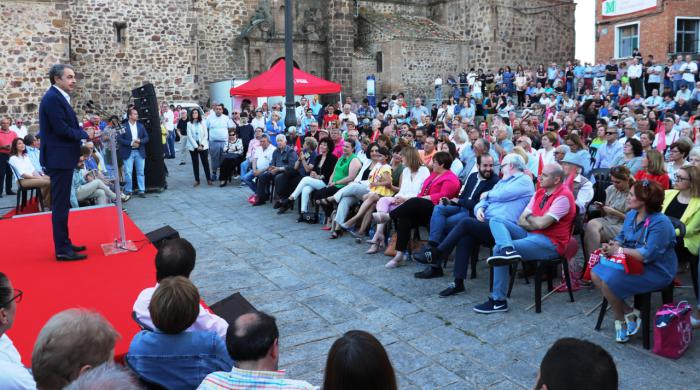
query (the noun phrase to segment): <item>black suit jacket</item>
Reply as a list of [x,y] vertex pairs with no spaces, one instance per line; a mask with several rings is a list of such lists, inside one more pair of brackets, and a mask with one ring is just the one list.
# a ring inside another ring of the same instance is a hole
[[40,164],[48,169],[59,169],[72,170],[76,168],[80,155],[81,139],[88,139],[88,134],[80,128],[77,116],[69,103],[57,88],[52,86],[47,91],[40,102],[39,114],[41,142],[40,151]]
[[460,195],[458,202],[459,206],[466,208],[470,214],[473,214],[473,208],[479,201],[482,193],[486,192],[493,188],[498,181],[499,180],[498,175],[492,173],[491,177],[487,180],[478,181],[479,175],[478,171],[470,174],[467,179],[465,188]]

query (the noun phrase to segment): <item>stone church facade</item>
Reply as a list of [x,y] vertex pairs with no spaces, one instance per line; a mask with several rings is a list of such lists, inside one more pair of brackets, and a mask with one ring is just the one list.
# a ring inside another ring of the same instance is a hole
[[[117,110],[127,104],[130,89],[151,81],[156,87],[160,101],[189,100],[207,103],[207,85],[213,82],[230,79],[249,79],[268,69],[276,59],[284,56],[284,0],[181,0],[173,2],[134,0],[3,0],[0,4],[0,16],[4,22],[0,34],[0,113],[35,120],[40,97],[48,86],[45,74],[51,63],[69,62],[76,67],[79,80],[75,105],[91,100],[108,110]],[[370,73],[377,78],[377,95],[405,92],[407,97],[432,96],[432,82],[436,76],[454,75],[473,66],[495,70],[504,65],[530,65],[572,59],[574,54],[574,3],[569,0],[294,0],[294,59],[301,69],[342,84],[344,93],[360,98],[365,95],[365,79]]]

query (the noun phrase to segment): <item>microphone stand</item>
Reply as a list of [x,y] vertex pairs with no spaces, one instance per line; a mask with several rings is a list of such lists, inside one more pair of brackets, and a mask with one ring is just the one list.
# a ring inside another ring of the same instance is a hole
[[[109,138],[111,161],[113,166],[116,200],[115,206],[117,213],[119,237],[112,242],[101,244],[104,255],[107,256],[127,252],[133,252],[137,251],[136,245],[131,240],[127,240],[124,223],[123,212],[122,196],[119,180],[119,173],[118,166],[116,137],[126,131],[120,122],[119,118],[115,116],[111,116],[108,126],[102,131],[102,136]],[[91,101],[86,105],[101,116],[110,117],[101,110],[96,109]]]

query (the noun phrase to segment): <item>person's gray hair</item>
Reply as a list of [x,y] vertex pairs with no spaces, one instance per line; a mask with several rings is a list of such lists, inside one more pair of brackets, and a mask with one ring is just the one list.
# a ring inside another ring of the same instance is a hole
[[695,157],[700,158],[700,146],[694,146],[689,153],[688,157]]
[[89,370],[80,376],[74,381],[64,388],[64,390],[90,390],[94,389],[109,390],[139,390],[143,388],[128,370],[112,363],[106,363]]
[[261,139],[265,139],[269,140],[270,138],[268,134],[267,133],[263,133],[261,136]]
[[555,148],[555,150],[559,152],[569,153],[570,151],[570,149],[568,145],[561,145]]
[[510,153],[504,157],[501,163],[501,167],[509,164],[515,169],[522,172],[526,169],[526,165],[523,157],[516,153]]
[[61,78],[62,78],[64,73],[65,69],[69,69],[74,70],[73,66],[69,64],[55,64],[51,66],[48,75],[52,86],[53,84],[54,86],[56,77]]
[[285,135],[281,134],[277,134],[279,135],[276,135],[275,140],[278,144],[281,142],[286,142],[286,138]]

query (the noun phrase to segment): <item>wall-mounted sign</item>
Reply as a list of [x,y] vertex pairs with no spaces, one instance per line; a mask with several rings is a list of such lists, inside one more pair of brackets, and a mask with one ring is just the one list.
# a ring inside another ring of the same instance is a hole
[[657,7],[657,0],[603,0],[601,12],[603,18],[608,18],[621,16],[638,12],[643,11],[651,10]]

